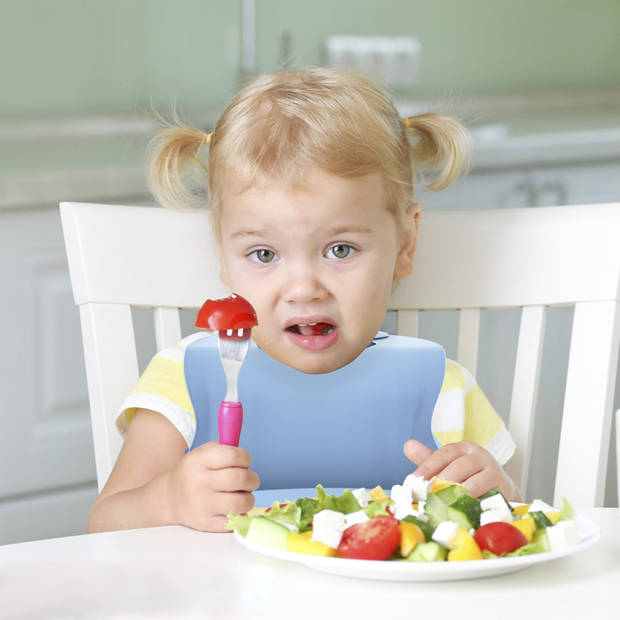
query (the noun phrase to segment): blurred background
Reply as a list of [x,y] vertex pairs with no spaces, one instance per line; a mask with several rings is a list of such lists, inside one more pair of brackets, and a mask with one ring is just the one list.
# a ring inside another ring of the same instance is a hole
[[[96,487],[78,312],[73,303],[58,212],[59,200],[152,205],[144,181],[144,147],[157,124],[153,110],[166,114],[175,107],[185,119],[209,130],[232,95],[252,76],[275,69],[330,64],[364,71],[391,91],[402,114],[433,110],[456,115],[470,127],[475,147],[471,174],[440,194],[421,192],[419,199],[425,209],[496,208],[619,201],[620,193],[620,3],[615,0],[493,0],[383,0],[102,0],[0,0],[0,284],[4,291],[0,312],[4,353],[0,362],[0,544],[83,532]],[[547,324],[530,494],[549,500],[555,472],[546,465],[556,452],[572,312],[553,308]],[[487,312],[482,319],[479,382],[504,419],[508,411],[519,320],[518,312]],[[427,315],[421,323],[422,336],[441,341],[452,357],[456,349],[456,317]],[[134,312],[141,364],[145,365],[155,349],[147,310]],[[616,505],[615,452],[611,450],[606,505]],[[187,313],[184,329],[191,331],[192,315]],[[384,327],[394,327],[390,315]]]

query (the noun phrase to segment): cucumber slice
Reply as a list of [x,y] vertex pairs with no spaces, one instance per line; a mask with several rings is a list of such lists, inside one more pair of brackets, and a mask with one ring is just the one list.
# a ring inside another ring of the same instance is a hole
[[285,549],[286,544],[286,540],[290,532],[287,528],[282,525],[264,517],[255,517],[251,519],[246,538],[247,540],[255,543],[261,545],[277,549]]
[[423,543],[419,543],[406,559],[408,561],[421,562],[444,561],[447,554],[446,548],[433,541]]
[[426,539],[430,540],[433,532],[435,528],[428,522],[420,519],[412,515],[408,515],[401,520],[403,521],[410,522],[416,525],[421,529],[424,534]]
[[447,515],[448,519],[457,523],[467,530],[476,529],[480,526],[480,519],[481,511],[480,500],[469,495],[463,495],[457,499],[448,506]]
[[550,551],[550,546],[547,535],[545,529],[537,529],[534,533],[530,544],[534,544],[539,543],[541,544],[544,551]]
[[465,487],[459,484],[455,484],[430,495],[425,504],[424,510],[429,517],[431,523],[435,526],[439,523],[448,519],[448,506],[451,506],[457,500],[462,497],[471,497]]
[[526,513],[533,518],[537,529],[543,529],[551,526],[554,524],[550,520],[545,514],[544,512],[540,511]]
[[448,505],[438,497],[438,493],[430,495],[425,504],[424,509],[432,525],[435,527],[441,522],[447,520]]
[[466,488],[462,485],[458,484],[454,484],[433,494],[430,495],[430,497],[435,497],[441,500],[447,505],[449,505],[457,499],[462,496],[469,494]]

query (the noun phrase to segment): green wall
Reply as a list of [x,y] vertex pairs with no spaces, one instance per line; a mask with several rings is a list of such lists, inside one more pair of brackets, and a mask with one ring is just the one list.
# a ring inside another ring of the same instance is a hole
[[[240,33],[240,0],[0,0],[0,116],[107,111],[130,111],[136,108],[167,106],[175,102],[184,107],[223,104],[235,91],[239,83]],[[329,34],[416,35],[422,42],[421,78],[415,94],[433,96],[457,93],[521,92],[556,89],[581,89],[620,86],[620,1],[610,0],[257,0],[259,71],[275,70],[280,65],[280,42],[284,32],[290,34],[293,65],[321,64],[324,38]]]
[[418,37],[422,45],[420,81],[416,91],[424,95],[436,95],[454,91],[472,93],[528,91],[543,89],[574,89],[612,86],[620,86],[620,2],[616,0],[381,0],[309,0],[305,2],[280,0],[258,0],[261,7],[259,14],[260,69],[272,68],[277,62],[277,41],[285,28],[291,31],[293,55],[298,64],[318,63],[322,55],[322,42],[328,34],[411,35]]
[[220,103],[236,91],[238,80],[240,27],[240,10],[237,1],[171,0],[0,0],[0,115],[72,113],[82,111],[129,111],[136,107],[167,105],[176,101],[187,104]]

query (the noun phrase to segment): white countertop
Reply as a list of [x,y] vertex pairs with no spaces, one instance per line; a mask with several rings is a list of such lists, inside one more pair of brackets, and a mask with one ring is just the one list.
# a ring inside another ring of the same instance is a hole
[[459,620],[486,618],[518,619],[529,618],[583,618],[594,611],[599,619],[617,617],[617,588],[620,581],[620,508],[577,509],[578,513],[601,526],[601,541],[577,554],[501,576],[471,580],[443,582],[400,582],[361,580],[319,572],[303,566],[254,553],[240,546],[230,534],[206,534],[178,526],[125,531],[40,541],[0,547],[0,617],[13,619],[30,618],[234,618],[374,618],[444,618],[450,608]]

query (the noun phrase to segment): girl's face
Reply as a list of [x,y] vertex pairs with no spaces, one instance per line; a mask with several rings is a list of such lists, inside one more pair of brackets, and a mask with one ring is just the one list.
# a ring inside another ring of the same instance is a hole
[[229,193],[223,196],[220,226],[220,247],[223,282],[250,302],[257,312],[258,324],[252,332],[255,342],[267,353],[279,361],[306,373],[323,373],[335,370],[354,360],[372,340],[383,321],[394,278],[403,278],[411,272],[416,229],[405,235],[399,235],[394,216],[388,211],[381,176],[375,175],[344,179],[313,167],[304,175],[302,183],[294,186],[274,184],[251,188],[239,193]]

